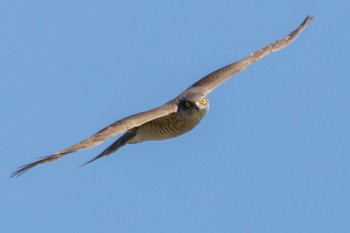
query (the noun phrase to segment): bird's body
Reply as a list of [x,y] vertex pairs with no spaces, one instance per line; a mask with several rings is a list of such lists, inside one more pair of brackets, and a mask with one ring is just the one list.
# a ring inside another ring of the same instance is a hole
[[189,96],[182,96],[174,100],[177,104],[177,111],[170,114],[153,120],[132,129],[128,131],[99,155],[86,163],[84,165],[94,161],[97,159],[112,153],[119,149],[121,147],[127,144],[132,144],[146,141],[163,140],[179,136],[193,129],[200,122],[207,112],[209,108],[209,101],[201,94],[193,93]]
[[67,154],[99,145],[107,139],[124,132],[126,133],[118,139],[111,145],[96,157],[88,162],[89,163],[114,152],[124,145],[153,140],[161,140],[179,136],[191,130],[203,119],[209,108],[209,102],[206,96],[219,85],[251,64],[272,52],[279,50],[289,45],[305,28],[311,21],[312,17],[308,16],[297,29],[285,37],[255,52],[243,59],[219,69],[199,80],[178,96],[164,105],[151,110],[133,115],[120,120],[110,125],[88,138],[63,150],[34,162],[28,164],[21,167],[10,176],[17,176],[21,175],[30,169],[37,165],[53,161]]
[[160,140],[167,139],[179,136],[191,130],[201,121],[205,114],[206,113],[198,112],[200,111],[196,111],[190,114],[178,112],[169,114],[170,115],[145,123],[144,125],[140,126],[136,129],[136,133],[135,137],[128,143],[135,143],[145,141],[156,140]]

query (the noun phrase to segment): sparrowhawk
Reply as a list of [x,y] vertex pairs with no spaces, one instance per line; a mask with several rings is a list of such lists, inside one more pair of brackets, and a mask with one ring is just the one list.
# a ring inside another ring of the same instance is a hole
[[124,145],[151,140],[160,140],[175,137],[183,134],[191,130],[200,122],[207,112],[209,108],[209,102],[206,96],[222,83],[234,75],[244,70],[246,67],[273,52],[288,46],[306,27],[312,20],[312,16],[307,16],[306,18],[298,28],[285,37],[269,45],[236,62],[223,67],[209,74],[196,82],[178,96],[161,106],[150,110],[126,117],[106,127],[90,137],[65,149],[18,168],[18,170],[12,173],[10,177],[19,176],[36,166],[42,164],[56,160],[67,154],[81,150],[97,146],[106,140],[119,134],[125,132],[121,137],[96,157],[84,164],[84,165],[114,152]]

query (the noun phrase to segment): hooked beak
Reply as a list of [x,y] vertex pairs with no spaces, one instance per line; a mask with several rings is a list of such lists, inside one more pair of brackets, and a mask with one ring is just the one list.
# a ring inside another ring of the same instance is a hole
[[203,112],[207,112],[209,108],[209,105],[204,105],[198,101],[194,102],[194,103],[198,111]]
[[203,112],[201,111],[206,111],[206,110],[202,104],[198,101],[197,102],[196,100],[195,105],[198,111]]

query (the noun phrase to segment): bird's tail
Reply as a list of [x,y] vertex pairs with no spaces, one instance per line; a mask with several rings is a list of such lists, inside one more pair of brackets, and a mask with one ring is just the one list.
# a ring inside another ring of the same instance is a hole
[[81,167],[82,167],[98,159],[108,155],[116,151],[121,147],[125,145],[135,136],[136,132],[134,129],[133,131],[129,131],[119,138],[112,144],[107,148],[99,154],[99,155],[92,159],[80,166]]

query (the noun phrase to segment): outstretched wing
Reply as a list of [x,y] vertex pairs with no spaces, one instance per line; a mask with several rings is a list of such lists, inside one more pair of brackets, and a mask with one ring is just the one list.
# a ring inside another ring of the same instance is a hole
[[86,149],[97,146],[106,140],[121,133],[131,129],[139,126],[147,122],[155,119],[161,117],[165,116],[169,114],[177,111],[177,104],[173,101],[171,101],[157,108],[144,112],[139,113],[122,119],[106,127],[90,137],[82,141],[67,148],[56,153],[42,158],[34,162],[25,165],[18,168],[18,170],[12,173],[10,177],[19,176],[36,166],[42,164],[49,162],[54,161],[67,154],[81,150]]
[[215,71],[206,76],[198,81],[188,88],[185,92],[189,91],[198,90],[202,93],[206,95],[212,91],[218,86],[225,81],[234,75],[244,70],[248,66],[253,63],[259,60],[272,52],[282,49],[292,43],[309,24],[313,18],[311,16],[307,16],[306,18],[298,28],[285,37],[253,53],[247,57],[234,63],[230,64]]

